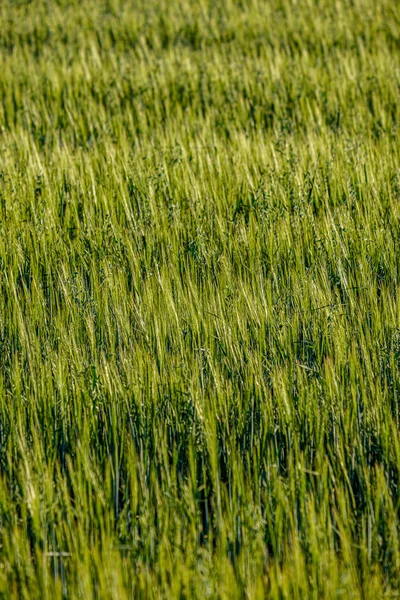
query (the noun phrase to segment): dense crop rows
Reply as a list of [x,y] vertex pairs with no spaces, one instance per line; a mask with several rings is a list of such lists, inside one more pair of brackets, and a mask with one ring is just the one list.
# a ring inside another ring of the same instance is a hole
[[375,598],[400,594],[400,396],[400,143],[400,5],[392,0],[33,0],[1,0],[0,13],[0,598],[27,598],[187,598]]

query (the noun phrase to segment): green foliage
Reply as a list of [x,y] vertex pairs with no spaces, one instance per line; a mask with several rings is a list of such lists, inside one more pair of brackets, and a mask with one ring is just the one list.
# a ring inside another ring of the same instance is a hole
[[98,0],[1,0],[0,15],[0,598],[167,598],[277,599],[398,597],[400,576],[400,408],[400,150],[398,129],[400,113],[400,5],[392,0]]

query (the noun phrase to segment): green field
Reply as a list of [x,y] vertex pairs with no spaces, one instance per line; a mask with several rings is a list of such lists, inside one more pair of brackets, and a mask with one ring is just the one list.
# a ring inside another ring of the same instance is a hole
[[400,2],[388,0],[0,0],[0,599],[220,599],[231,600],[375,599],[400,597]]

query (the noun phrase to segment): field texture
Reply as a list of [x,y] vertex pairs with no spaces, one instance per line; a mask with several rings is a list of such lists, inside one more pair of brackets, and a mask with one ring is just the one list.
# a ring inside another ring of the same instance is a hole
[[0,599],[220,599],[391,598],[400,596],[400,4],[393,0],[0,0]]

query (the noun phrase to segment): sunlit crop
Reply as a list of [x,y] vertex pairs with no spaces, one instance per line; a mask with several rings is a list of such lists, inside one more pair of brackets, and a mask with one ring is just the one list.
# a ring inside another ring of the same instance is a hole
[[400,593],[400,302],[400,3],[388,0],[0,0],[0,597],[18,599],[220,599],[391,598]]

